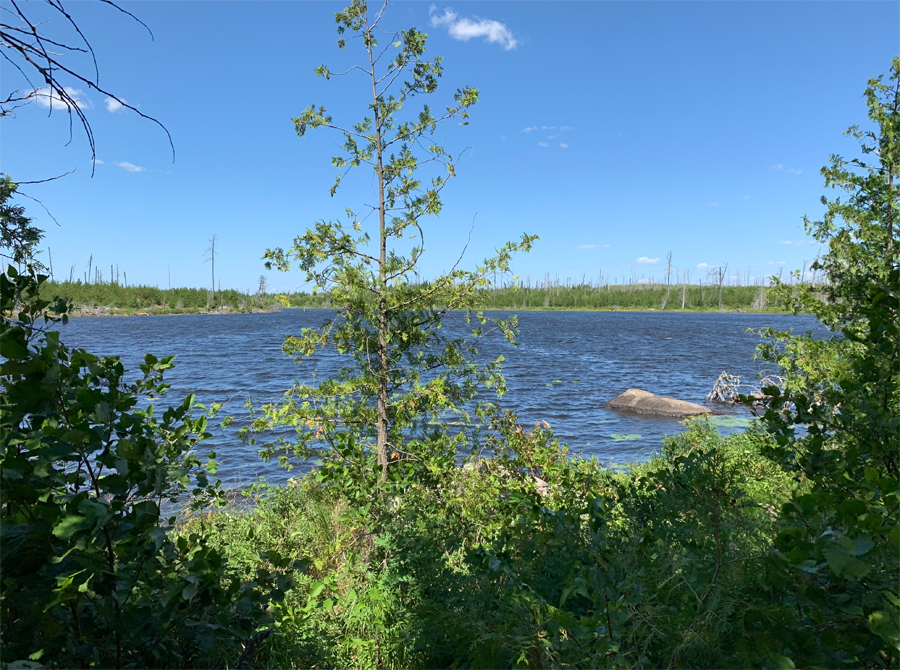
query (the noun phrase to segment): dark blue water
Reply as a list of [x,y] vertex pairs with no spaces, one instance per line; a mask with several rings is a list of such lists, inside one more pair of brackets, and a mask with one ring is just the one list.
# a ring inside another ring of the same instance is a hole
[[[677,419],[622,414],[602,408],[605,403],[630,387],[701,404],[717,376],[724,370],[750,381],[772,370],[753,358],[760,337],[746,330],[769,327],[826,334],[814,317],[731,313],[575,312],[520,312],[519,348],[513,348],[502,338],[488,338],[480,348],[485,357],[503,355],[508,390],[500,405],[517,411],[523,424],[547,420],[558,438],[574,451],[618,463],[643,459],[661,446],[661,437],[684,429]],[[289,310],[268,314],[200,315],[72,319],[62,330],[62,341],[72,347],[82,347],[95,354],[119,356],[127,368],[136,370],[146,353],[177,356],[175,369],[166,374],[171,405],[193,391],[201,403],[231,401],[223,413],[241,415],[248,394],[257,402],[275,399],[297,380],[306,381],[331,375],[340,363],[334,356],[294,363],[281,354],[283,337],[320,324],[333,310]],[[261,475],[275,483],[306,469],[301,463],[292,474],[259,459],[255,448],[241,444],[234,431],[213,427],[214,437],[204,445],[217,452],[222,482],[231,485],[254,483]],[[448,335],[464,333],[463,316],[451,316],[444,327]],[[716,411],[750,416],[745,409],[716,407]],[[738,429],[721,427],[722,432]]]

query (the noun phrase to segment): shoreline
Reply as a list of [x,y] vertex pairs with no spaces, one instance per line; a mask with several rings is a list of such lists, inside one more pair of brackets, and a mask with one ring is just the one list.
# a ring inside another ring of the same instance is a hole
[[[88,310],[77,309],[67,314],[69,318],[114,317],[123,317],[138,316],[145,317],[199,315],[213,316],[218,315],[253,314],[271,314],[287,310],[323,310],[334,311],[333,308],[313,307],[274,307],[268,308],[213,310],[209,311],[201,309],[193,310],[185,309],[179,310],[166,308],[145,310],[109,307],[92,308]],[[732,309],[670,309],[664,310],[654,309],[626,308],[610,309],[583,307],[520,307],[499,306],[478,308],[483,312],[579,312],[628,313],[689,314],[741,314],[802,315],[786,310],[766,309],[762,310]],[[454,312],[461,312],[466,310],[450,310]]]
[[242,310],[236,309],[219,310],[185,309],[173,309],[167,308],[146,310],[109,307],[100,307],[87,310],[77,309],[65,314],[70,318],[90,318],[129,317],[134,316],[149,317],[195,315],[213,316],[218,315],[255,314],[268,314],[280,312],[283,307],[264,308],[255,308]]

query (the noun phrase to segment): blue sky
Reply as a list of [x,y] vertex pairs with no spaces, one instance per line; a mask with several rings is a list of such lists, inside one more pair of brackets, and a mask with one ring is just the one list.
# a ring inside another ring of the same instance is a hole
[[[801,217],[821,215],[822,168],[831,153],[856,156],[854,140],[841,136],[847,125],[866,122],[862,93],[869,78],[886,72],[899,51],[900,3],[887,2],[394,2],[384,20],[392,28],[417,27],[428,34],[428,54],[444,56],[445,76],[429,104],[442,110],[458,86],[476,86],[481,95],[467,128],[449,122],[438,130],[439,143],[453,153],[466,152],[447,190],[441,217],[428,221],[423,276],[432,276],[453,265],[475,219],[467,261],[471,267],[501,244],[526,232],[541,236],[533,251],[515,260],[515,273],[534,282],[545,277],[662,278],[668,251],[679,271],[690,270],[692,282],[705,277],[709,267],[726,264],[746,279],[799,268],[819,250],[804,235]],[[217,275],[223,286],[254,289],[260,274],[269,274],[270,289],[291,291],[302,284],[301,274],[265,273],[260,257],[267,248],[287,245],[317,219],[336,219],[372,200],[372,175],[358,170],[334,199],[327,194],[335,174],[329,163],[341,137],[321,130],[298,139],[290,121],[310,103],[325,105],[336,121],[353,124],[366,114],[365,83],[361,78],[317,79],[312,71],[323,62],[335,69],[360,57],[359,47],[337,51],[333,15],[340,2],[128,2],[126,7],[153,30],[154,41],[138,23],[98,2],[74,2],[67,6],[96,50],[102,85],[163,123],[172,135],[176,154],[174,164],[166,136],[157,126],[73,83],[96,135],[98,165],[92,179],[88,144],[76,125],[70,144],[67,114],[35,102],[2,121],[1,170],[23,182],[78,169],[63,179],[22,188],[51,211],[59,226],[35,203],[23,201],[46,235],[57,277],[82,276],[90,255],[107,276],[110,263],[127,272],[129,283],[207,286],[211,269],[203,260],[208,238],[218,235]],[[30,87],[4,62],[1,93]],[[56,17],[46,30],[71,38]]]

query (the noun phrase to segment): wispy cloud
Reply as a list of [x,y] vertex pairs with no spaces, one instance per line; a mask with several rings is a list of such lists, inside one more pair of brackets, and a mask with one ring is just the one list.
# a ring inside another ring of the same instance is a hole
[[[55,107],[68,109],[70,105],[69,102],[60,97],[57,91],[52,90],[50,87],[40,87],[31,91],[27,96],[33,99],[41,106],[47,108]],[[73,105],[81,109],[86,109],[92,106],[90,100],[86,98],[82,90],[67,86],[63,88],[66,94],[70,97]]]
[[587,244],[583,245],[579,245],[575,248],[582,249],[594,249],[609,248],[612,246],[608,244]]
[[708,270],[713,269],[718,266],[711,265],[704,262],[697,265],[697,269],[704,270]]
[[781,245],[789,246],[804,246],[810,244],[810,240],[801,240],[793,241],[789,240],[785,240],[778,243]]
[[566,149],[570,146],[566,143],[560,143],[560,148],[565,149]]
[[781,164],[775,164],[769,166],[770,171],[771,170],[781,171],[785,170],[792,174],[798,175],[802,173],[802,169],[792,168],[786,168]]
[[778,266],[785,265],[785,261],[770,261],[765,264],[770,265]]
[[644,256],[645,257],[640,257],[635,260],[635,263],[640,264],[655,264],[659,263],[660,258],[651,258]]
[[539,141],[538,144],[539,146],[544,147],[549,147],[549,143],[541,141]]
[[750,195],[745,195],[744,194],[743,199],[747,200],[745,199],[750,199]]
[[527,133],[529,133],[538,129],[538,127],[536,126],[530,126],[523,129],[522,128],[522,132]]
[[706,204],[708,205],[706,206],[711,207],[717,206],[720,204],[717,202],[711,202]]
[[567,126],[561,126],[560,129],[562,131],[566,131],[571,130],[571,127]]
[[128,101],[123,98],[118,100],[111,97],[107,97],[104,101],[106,106],[107,111],[111,113],[115,113],[125,108],[123,104],[128,104]]
[[120,167],[129,172],[144,172],[145,168],[141,166],[135,165],[129,162],[124,162],[114,161],[114,165]]
[[516,49],[518,42],[508,27],[499,21],[475,17],[471,18],[460,18],[456,12],[449,8],[445,9],[442,15],[435,14],[436,7],[432,4],[428,9],[431,17],[431,25],[436,27],[441,26],[446,27],[451,37],[461,41],[467,41],[474,38],[484,38],[487,42],[500,44],[506,50]]
[[93,161],[94,164],[100,165],[104,164],[104,161],[100,159],[94,158]]

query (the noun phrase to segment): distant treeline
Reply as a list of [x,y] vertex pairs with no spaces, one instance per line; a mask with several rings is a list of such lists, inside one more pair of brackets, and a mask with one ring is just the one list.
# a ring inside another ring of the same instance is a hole
[[484,291],[485,307],[517,309],[580,309],[613,310],[617,309],[658,310],[733,310],[737,309],[755,311],[775,308],[768,300],[768,288],[760,286],[741,286],[708,284],[694,285],[634,284],[611,284],[603,286],[583,284],[579,285],[554,285],[535,287],[517,285]]
[[[253,294],[232,289],[224,289],[213,292],[203,288],[182,288],[162,289],[154,286],[136,285],[125,286],[117,283],[86,283],[79,281],[46,282],[41,288],[41,294],[44,299],[65,298],[76,311],[90,313],[97,308],[127,311],[150,311],[172,313],[206,311],[249,311],[255,309],[267,310],[282,306],[276,298],[276,294],[264,293]],[[295,294],[290,296],[291,306],[304,307],[329,307],[328,295]]]
[[[486,309],[681,310],[727,310],[758,311],[783,309],[769,301],[769,287],[724,285],[720,288],[717,284],[685,285],[644,284],[576,285],[545,285],[537,287],[518,283],[481,291],[480,302]],[[278,309],[281,305],[274,293],[262,292],[252,293],[228,289],[213,291],[201,288],[183,288],[163,289],[152,286],[125,286],[115,283],[86,283],[80,281],[48,282],[42,286],[42,297],[49,299],[64,297],[78,313],[94,313],[100,308],[125,312],[148,311],[171,313],[206,311],[241,311]],[[314,294],[298,292],[285,295],[291,307],[306,308],[331,308],[329,293]]]

